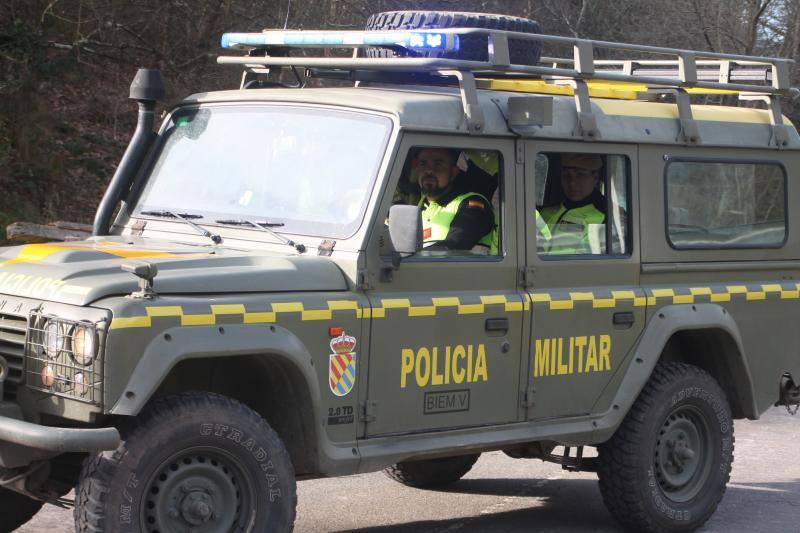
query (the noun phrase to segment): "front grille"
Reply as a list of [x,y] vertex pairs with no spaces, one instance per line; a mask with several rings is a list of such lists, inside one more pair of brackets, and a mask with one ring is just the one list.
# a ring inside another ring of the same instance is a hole
[[[30,327],[27,342],[27,386],[32,389],[91,403],[99,404],[102,399],[102,364],[99,355],[88,365],[81,364],[74,356],[72,344],[72,335],[76,327],[89,327],[93,332],[98,354],[102,352],[102,348],[104,337],[102,328],[91,322],[72,321],[50,316],[44,316],[35,312],[30,315]],[[58,332],[56,336],[58,349],[48,351],[48,335],[45,329],[48,323],[58,324]]]
[[24,378],[24,352],[27,324],[27,317],[13,315],[6,313],[0,313],[0,355],[8,362],[8,375],[3,387],[3,401],[16,401],[18,388]]

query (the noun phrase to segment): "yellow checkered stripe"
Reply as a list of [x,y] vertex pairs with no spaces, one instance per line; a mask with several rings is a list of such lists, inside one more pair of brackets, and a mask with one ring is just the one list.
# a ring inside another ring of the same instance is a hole
[[735,300],[760,301],[771,299],[787,300],[800,298],[800,283],[774,283],[753,285],[734,285],[676,288],[647,288],[638,295],[635,290],[589,291],[539,291],[523,294],[521,299],[502,294],[479,296],[477,301],[464,302],[460,297],[435,297],[423,304],[413,304],[409,298],[381,299],[381,305],[371,308],[361,307],[356,300],[328,300],[324,309],[307,309],[302,302],[274,302],[264,311],[248,311],[243,304],[231,304],[211,305],[209,313],[194,314],[185,312],[181,306],[147,306],[145,316],[115,317],[109,329],[152,328],[153,318],[178,317],[182,326],[197,326],[230,323],[230,316],[239,316],[244,324],[277,323],[282,316],[298,317],[303,321],[319,321],[332,320],[337,312],[352,312],[356,319],[384,318],[389,314],[412,317],[432,317],[444,311],[454,311],[458,315],[484,314],[500,308],[507,312],[520,312],[543,306],[552,311],[571,310],[578,306],[589,305],[593,308],[639,307],[671,304],[718,303]]
[[520,299],[508,298],[505,294],[480,296],[476,302],[465,303],[458,297],[431,298],[430,304],[412,305],[411,300],[406,298],[390,299],[381,299],[381,305],[371,308],[360,307],[356,300],[336,300],[326,302],[327,309],[307,309],[302,302],[274,302],[264,311],[249,311],[241,304],[210,305],[210,313],[193,314],[188,313],[180,306],[149,306],[145,308],[146,315],[131,317],[114,317],[109,329],[144,328],[152,327],[153,319],[168,317],[178,317],[182,326],[216,325],[230,322],[230,316],[241,316],[241,323],[248,324],[275,323],[283,316],[299,317],[302,321],[313,321],[332,320],[336,312],[347,311],[352,312],[357,319],[368,318],[384,318],[389,313],[401,312],[410,317],[426,317],[435,316],[444,309],[454,310],[458,315],[483,314],[494,308],[500,307],[507,312],[519,312],[529,309],[530,305],[528,295]]
[[800,298],[800,283],[768,283],[744,285],[737,284],[713,286],[674,288],[644,288],[644,295],[628,290],[598,292],[590,291],[554,292],[546,291],[530,293],[530,298],[535,307],[543,306],[550,310],[572,310],[577,305],[589,305],[593,308],[640,307],[674,304],[721,303],[739,300],[748,301],[761,301],[770,299],[789,300]]
[[168,317],[175,317],[179,318],[181,326],[203,326],[230,323],[230,317],[242,317],[239,323],[248,324],[257,324],[274,323],[278,321],[281,315],[287,315],[299,316],[302,321],[325,320],[332,320],[335,312],[340,311],[352,311],[356,318],[363,318],[363,310],[355,300],[333,300],[327,302],[327,309],[306,309],[302,302],[276,302],[271,304],[269,310],[259,311],[248,311],[243,304],[222,304],[210,306],[210,313],[198,313],[194,314],[185,312],[182,306],[149,306],[145,307],[146,315],[131,317],[115,317],[112,321],[110,329],[142,328],[152,327],[153,319]]
[[792,300],[800,298],[800,283],[768,283],[764,284],[751,284],[747,285],[737,284],[708,287],[690,287],[683,291],[677,292],[673,289],[665,288],[655,288],[647,290],[647,306],[664,303],[681,304],[703,303],[710,302],[714,303],[727,302],[735,300],[753,301],[776,300]]
[[529,309],[529,298],[518,299],[510,298],[503,294],[479,296],[478,302],[464,303],[459,297],[433,297],[430,304],[418,305],[413,305],[410,299],[405,298],[391,299],[381,299],[381,306],[363,310],[363,318],[384,318],[389,310],[404,310],[409,317],[426,317],[435,316],[441,311],[447,310],[454,311],[459,315],[482,314],[499,307],[508,312],[519,312]]
[[572,310],[577,305],[589,305],[593,308],[614,308],[624,306],[642,307],[647,304],[646,297],[637,294],[632,290],[614,290],[609,292],[577,291],[564,293],[548,292],[534,292],[529,295],[535,307],[545,306],[550,310]]

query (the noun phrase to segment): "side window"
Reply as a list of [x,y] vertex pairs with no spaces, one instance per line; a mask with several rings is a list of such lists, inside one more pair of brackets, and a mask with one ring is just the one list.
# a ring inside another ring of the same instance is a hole
[[630,160],[624,155],[568,152],[538,153],[534,166],[534,175],[537,200],[536,214],[537,240],[537,251],[542,257],[629,255],[631,238],[628,220],[628,213],[630,209]]
[[492,150],[458,149],[429,146],[416,146],[409,151],[400,181],[393,197],[393,202],[420,206],[423,223],[423,249],[416,257],[438,258],[472,256],[497,256],[501,254],[500,199],[502,176],[502,161],[500,153]]
[[667,212],[667,231],[670,244],[676,248],[720,248],[781,247],[785,241],[787,234],[786,199],[786,179],[783,167],[778,163],[687,161],[674,160],[668,163],[666,170]]

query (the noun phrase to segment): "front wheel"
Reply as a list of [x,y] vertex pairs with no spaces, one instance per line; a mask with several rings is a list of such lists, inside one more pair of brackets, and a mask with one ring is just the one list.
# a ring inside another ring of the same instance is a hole
[[713,514],[725,491],[732,465],[734,441],[731,411],[724,393],[714,378],[696,366],[678,363],[659,363],[625,419],[611,439],[598,447],[599,454],[598,473],[603,500],[611,513],[621,524],[634,531],[663,532],[691,531],[701,526]]
[[117,450],[92,455],[85,462],[76,491],[75,524],[77,532],[96,532],[107,531],[161,533],[177,531],[195,531],[199,533],[258,532],[276,532],[291,531],[295,517],[296,483],[290,458],[279,437],[259,415],[235,400],[209,393],[188,393],[155,400],[123,432],[123,442]]

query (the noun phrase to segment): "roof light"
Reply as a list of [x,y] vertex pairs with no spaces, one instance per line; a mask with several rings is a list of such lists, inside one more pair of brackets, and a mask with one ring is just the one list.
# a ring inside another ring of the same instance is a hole
[[339,32],[317,31],[294,31],[269,30],[259,33],[226,33],[222,35],[221,44],[222,48],[235,48],[244,49],[269,45],[303,47],[344,47],[349,48],[371,46],[398,46],[410,49],[420,49],[446,51],[456,51],[459,47],[459,39],[457,34],[426,31],[389,31],[385,32],[367,31],[343,31]]

